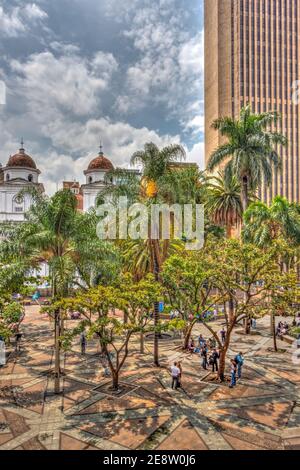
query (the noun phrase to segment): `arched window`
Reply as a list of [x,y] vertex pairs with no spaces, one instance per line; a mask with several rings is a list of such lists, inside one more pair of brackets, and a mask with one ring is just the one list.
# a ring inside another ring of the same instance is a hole
[[18,213],[23,213],[24,211],[24,198],[21,197],[17,195],[13,199],[13,212]]
[[90,176],[88,179],[89,183],[91,184],[93,182],[93,178]]
[[31,174],[28,175],[28,180],[29,182],[33,182],[33,175]]
[[8,173],[6,176],[6,181],[9,181],[10,180],[10,176]]

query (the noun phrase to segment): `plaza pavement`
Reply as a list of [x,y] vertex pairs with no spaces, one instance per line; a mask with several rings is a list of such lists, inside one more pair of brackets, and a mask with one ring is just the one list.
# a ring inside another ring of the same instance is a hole
[[[38,307],[27,307],[22,330],[24,336],[21,353],[17,356],[12,353],[6,367],[0,370],[0,450],[60,449],[65,450],[127,449],[192,450],[243,450],[300,449],[300,366],[294,363],[292,356],[295,351],[293,347],[279,341],[279,348],[286,350],[277,354],[270,351],[272,344],[269,334],[269,322],[267,318],[258,322],[257,334],[246,337],[236,331],[228,357],[232,357],[241,350],[245,356],[244,377],[233,390],[227,386],[209,382],[211,375],[201,369],[199,356],[181,352],[179,338],[160,342],[161,369],[152,367],[151,342],[146,340],[146,351],[144,355],[139,354],[138,338],[132,345],[130,356],[121,375],[124,393],[114,397],[106,386],[109,379],[104,377],[95,342],[89,342],[86,357],[79,355],[79,345],[64,355],[62,361],[65,373],[62,381],[63,393],[57,397],[53,393],[53,382],[50,371],[53,363],[52,336],[51,326],[47,317],[40,314]],[[170,389],[169,365],[175,360],[181,360],[183,367],[183,389],[176,391]],[[194,332],[195,339],[201,331],[207,337],[204,327],[197,325]]]

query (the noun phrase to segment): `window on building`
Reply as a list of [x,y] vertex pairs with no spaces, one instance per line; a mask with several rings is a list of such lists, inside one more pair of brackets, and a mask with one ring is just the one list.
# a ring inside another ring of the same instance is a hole
[[24,211],[24,200],[23,198],[19,196],[15,196],[13,200],[13,212],[18,213],[23,213]]
[[31,182],[33,181],[33,176],[34,175],[30,174],[28,176],[28,181]]

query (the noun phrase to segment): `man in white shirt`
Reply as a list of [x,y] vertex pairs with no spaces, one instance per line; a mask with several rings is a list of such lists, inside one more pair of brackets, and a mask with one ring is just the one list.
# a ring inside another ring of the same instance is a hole
[[179,384],[178,383],[178,379],[180,374],[180,370],[177,365],[177,363],[176,361],[173,366],[171,366],[172,385],[172,389],[177,389]]

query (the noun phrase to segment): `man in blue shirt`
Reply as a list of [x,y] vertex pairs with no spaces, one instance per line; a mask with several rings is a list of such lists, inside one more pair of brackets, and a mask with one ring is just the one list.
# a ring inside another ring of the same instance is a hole
[[241,379],[242,375],[242,369],[244,362],[244,358],[242,353],[240,351],[239,354],[235,357],[235,361],[237,365],[237,370],[238,378]]

